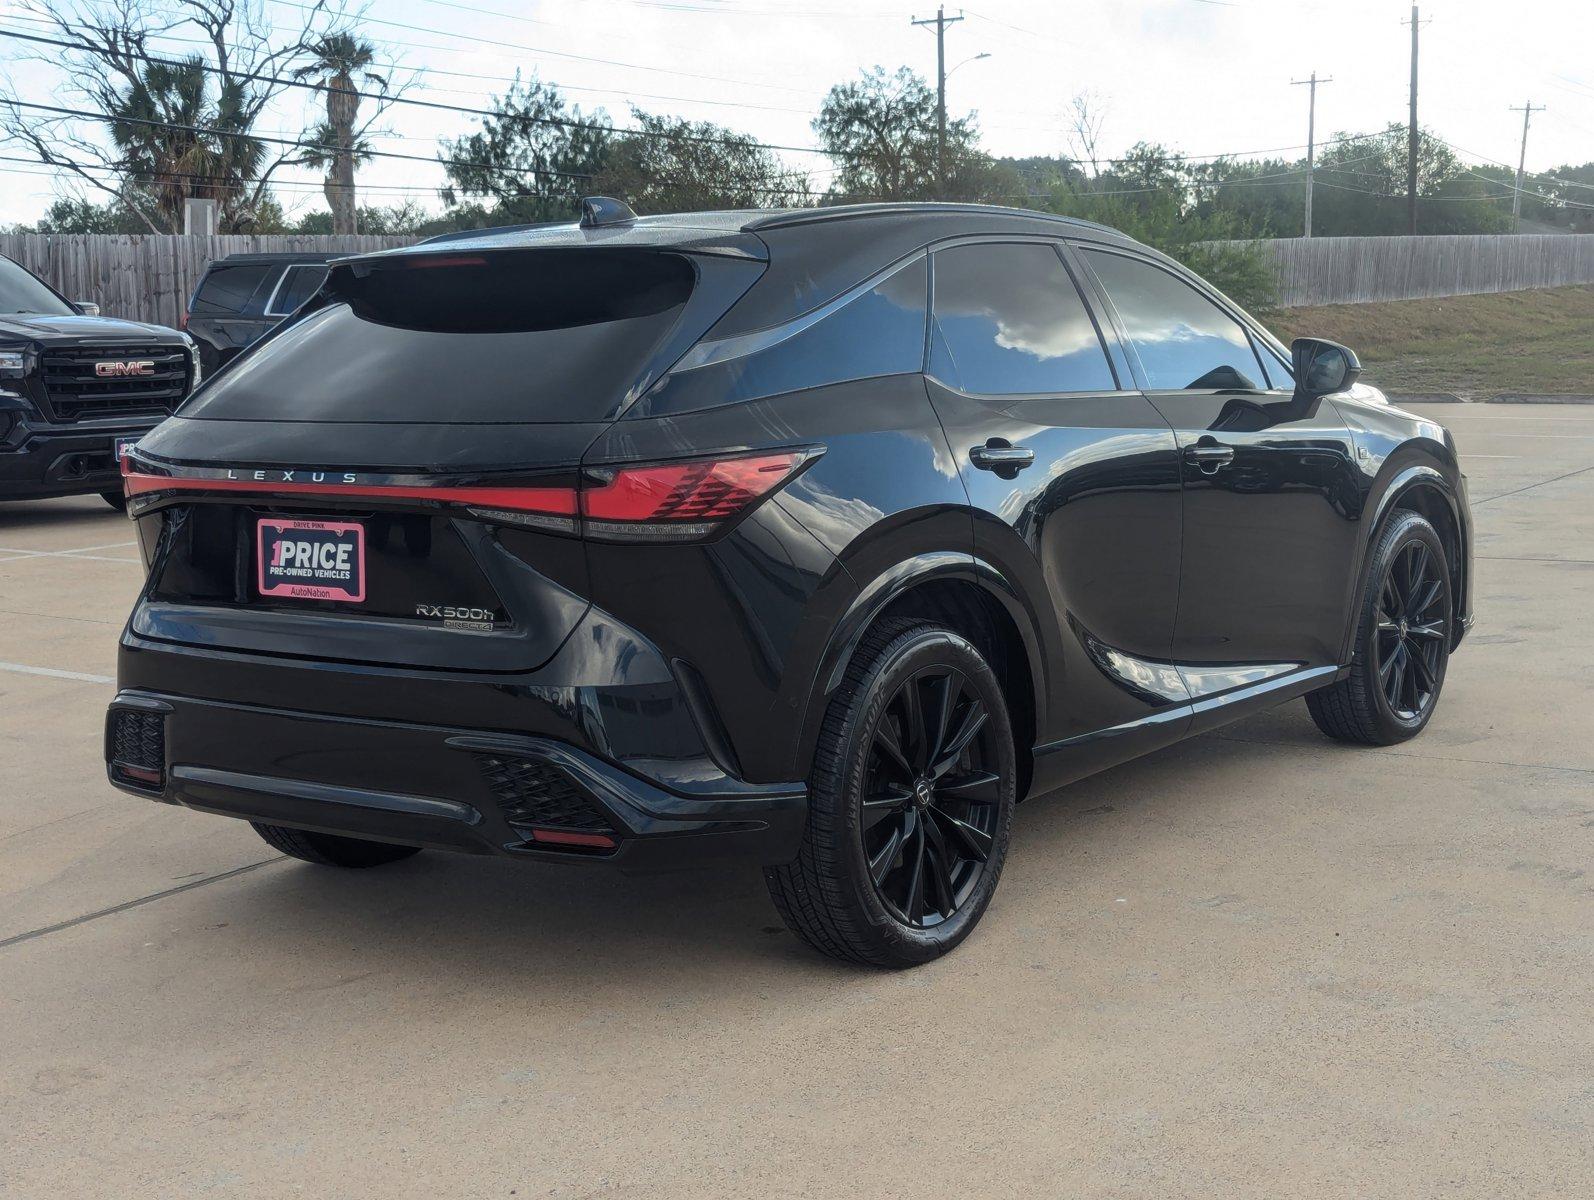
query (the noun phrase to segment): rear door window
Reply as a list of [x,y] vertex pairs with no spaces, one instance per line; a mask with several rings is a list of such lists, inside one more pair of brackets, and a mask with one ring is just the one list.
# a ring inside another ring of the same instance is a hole
[[1054,247],[1037,243],[967,244],[940,251],[935,256],[933,306],[936,342],[932,356],[932,373],[965,392],[983,395],[1049,394],[1113,391],[1117,386],[1102,340],[1078,290]]
[[1265,378],[1245,328],[1219,306],[1169,271],[1146,261],[1115,253],[1087,249],[1082,252],[1107,294],[1141,363],[1149,390],[1266,390]]
[[190,312],[196,315],[238,315],[248,311],[251,299],[268,279],[275,280],[278,269],[270,264],[231,264],[221,263],[212,267],[196,290],[190,305]]
[[289,315],[298,309],[321,285],[328,273],[328,268],[321,264],[298,264],[288,267],[266,307],[265,314],[269,316]]
[[692,293],[697,274],[687,257],[667,252],[621,249],[571,249],[391,256],[337,267],[317,307],[289,321],[201,391],[182,414],[192,418],[370,423],[450,423],[581,422],[611,417],[677,321]]
[[647,398],[651,413],[691,411],[853,380],[920,372],[924,356],[927,278],[926,259],[921,255],[878,280],[781,326],[696,347]]

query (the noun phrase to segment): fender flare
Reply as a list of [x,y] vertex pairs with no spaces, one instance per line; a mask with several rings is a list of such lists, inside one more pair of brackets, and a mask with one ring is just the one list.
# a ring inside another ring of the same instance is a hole
[[[1467,544],[1469,528],[1468,518],[1459,502],[1455,488],[1450,479],[1436,467],[1423,463],[1407,465],[1395,473],[1380,493],[1370,519],[1366,523],[1367,534],[1362,543],[1360,557],[1355,576],[1355,587],[1351,597],[1350,617],[1342,644],[1341,661],[1347,661],[1352,651],[1359,608],[1359,598],[1363,595],[1372,565],[1372,551],[1399,499],[1419,487],[1433,488],[1443,496],[1457,527],[1458,536],[1463,546]],[[1466,563],[1462,561],[1451,565],[1458,574],[1465,571]]]
[[1042,640],[1033,614],[1012,582],[996,566],[967,552],[931,551],[911,556],[879,574],[863,587],[833,628],[819,661],[814,684],[803,714],[796,768],[805,775],[828,700],[840,685],[851,660],[868,628],[890,604],[921,584],[942,580],[956,580],[975,584],[1005,609],[1020,634],[1030,673],[1037,730],[1045,728],[1048,678]]

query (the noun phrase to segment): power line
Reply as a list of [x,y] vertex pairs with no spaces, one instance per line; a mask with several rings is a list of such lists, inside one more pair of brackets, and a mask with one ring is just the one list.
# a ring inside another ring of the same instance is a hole
[[[689,78],[783,91],[807,95],[809,90],[755,80],[702,74],[561,51],[401,22],[371,16],[367,14],[360,19],[365,23],[454,38],[473,43],[582,62]],[[311,12],[316,11],[316,5],[299,3],[294,0],[266,0],[270,4]],[[458,52],[458,48],[436,47]],[[395,44],[402,46],[406,44],[395,40]]]
[[[162,129],[174,129],[197,134],[249,140],[310,150],[335,151],[340,148],[325,144],[174,122],[122,116],[112,116],[102,113],[0,98],[0,107],[24,108],[113,124],[123,124]],[[420,156],[391,151],[368,150],[363,152],[366,156],[396,159],[448,166],[462,166],[517,175],[534,174],[573,179],[591,179],[591,173],[573,172],[541,167],[512,168],[466,160]]]
[[[514,122],[675,141],[756,147],[762,149],[847,157],[840,153],[817,148],[757,142],[746,139],[694,134],[674,134],[627,128],[563,118],[522,116],[381,92],[339,89],[341,93],[386,104],[399,104],[466,115],[494,117]],[[138,51],[122,50],[119,55],[138,61],[169,67],[197,69],[209,74],[225,75],[229,78],[271,83],[318,92],[324,89],[321,84],[258,72],[226,71],[206,63],[164,58]],[[92,53],[89,47],[68,40],[0,29],[1,37]]]

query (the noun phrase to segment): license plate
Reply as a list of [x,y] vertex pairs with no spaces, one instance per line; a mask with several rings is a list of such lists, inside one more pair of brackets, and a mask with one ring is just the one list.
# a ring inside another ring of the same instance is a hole
[[127,454],[139,441],[139,437],[122,437],[114,440],[113,451],[115,462],[120,466]]
[[259,589],[263,596],[359,603],[365,600],[365,532],[362,524],[261,517],[257,524],[258,569]]

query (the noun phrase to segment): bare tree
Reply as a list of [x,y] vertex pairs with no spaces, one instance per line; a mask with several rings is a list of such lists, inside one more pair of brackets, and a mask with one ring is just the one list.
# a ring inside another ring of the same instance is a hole
[[[263,111],[294,82],[291,71],[311,56],[310,47],[345,17],[326,0],[313,0],[292,28],[280,34],[267,16],[264,0],[29,0],[21,8],[44,22],[51,45],[39,47],[32,57],[63,69],[67,78],[49,106],[28,105],[9,90],[0,94],[0,139],[23,147],[42,163],[72,173],[84,186],[135,213],[152,232],[180,232],[186,198],[216,199],[223,229],[249,228],[269,201],[268,185],[277,170],[305,162],[306,148],[295,139],[281,145],[253,133]],[[153,44],[168,35],[199,41],[204,49],[176,57]],[[51,107],[95,114],[88,118],[46,110]]]
[[1070,101],[1064,116],[1067,128],[1066,145],[1068,156],[1087,169],[1092,179],[1099,175],[1098,148],[1107,113],[1107,102],[1097,93],[1089,89],[1076,92]]

